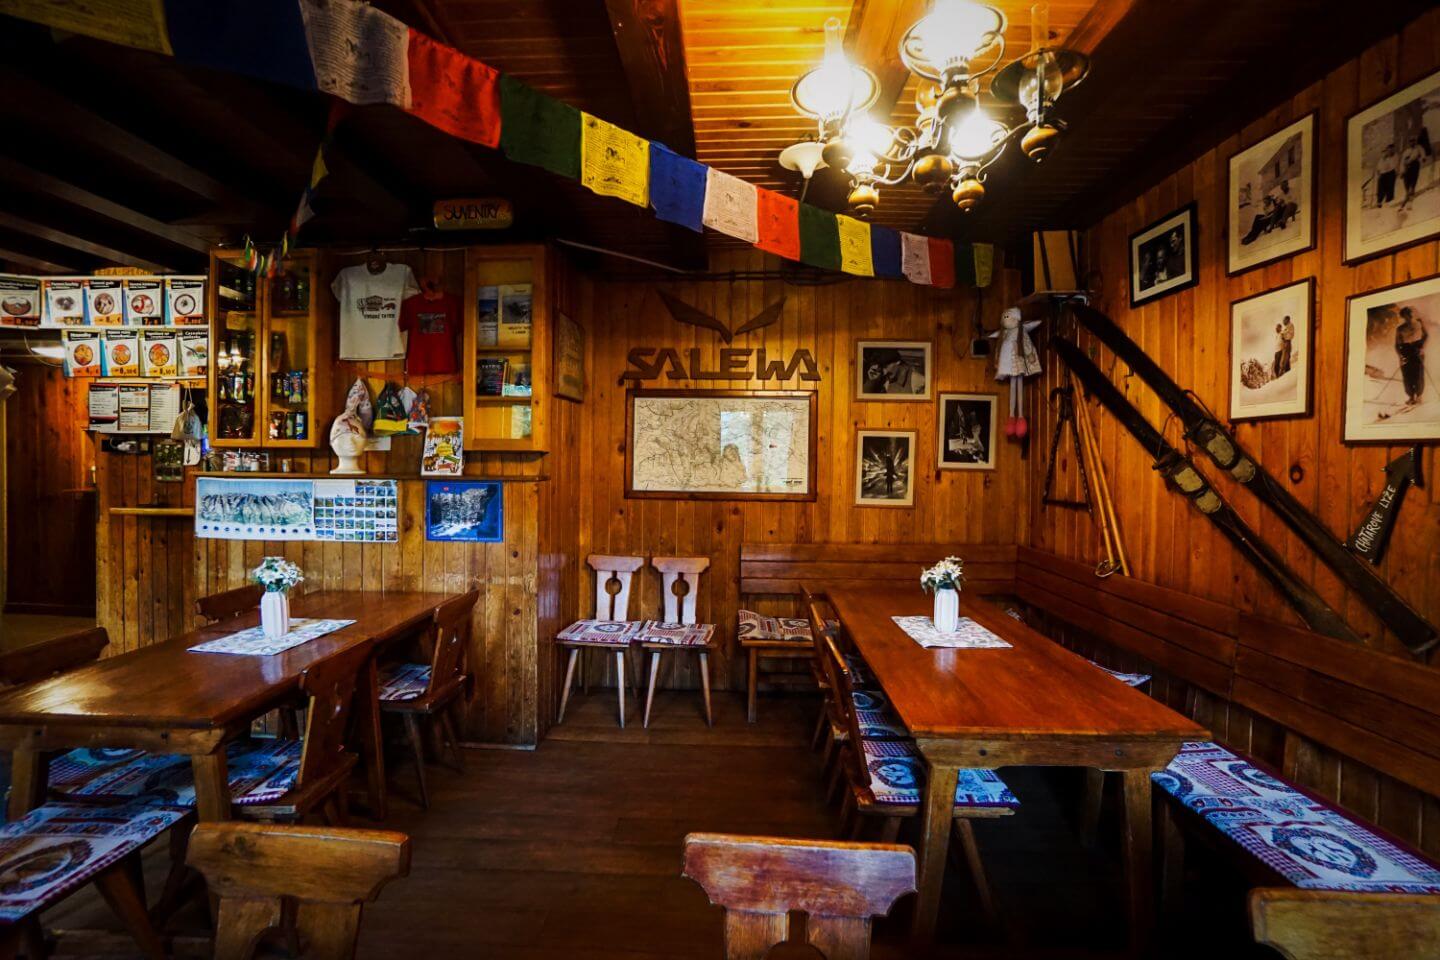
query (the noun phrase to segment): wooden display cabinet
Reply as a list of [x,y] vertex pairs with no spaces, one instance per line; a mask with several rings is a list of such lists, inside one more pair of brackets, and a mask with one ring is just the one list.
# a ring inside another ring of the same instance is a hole
[[[543,245],[473,247],[466,251],[464,323],[464,389],[465,449],[475,451],[545,452],[546,419],[550,400],[550,356],[551,332],[549,299],[550,257]],[[528,300],[528,332],[522,328]],[[530,393],[519,393],[527,385]]]
[[315,251],[294,251],[274,278],[259,278],[239,266],[240,251],[225,250],[212,252],[210,289],[211,347],[213,358],[210,368],[211,445],[217,447],[276,447],[309,448],[322,445],[323,418],[317,416],[329,390],[328,326],[320,312],[321,296],[315,285],[320,273]]

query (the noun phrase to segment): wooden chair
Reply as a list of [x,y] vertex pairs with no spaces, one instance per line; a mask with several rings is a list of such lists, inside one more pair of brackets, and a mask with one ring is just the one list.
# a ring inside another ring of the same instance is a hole
[[888,915],[898,899],[916,891],[915,853],[910,847],[887,844],[849,843],[694,833],[685,838],[683,875],[700,884],[711,902],[725,909],[725,956],[731,960],[759,960],[792,935],[791,911],[806,913],[805,931],[808,943],[828,960],[867,960],[870,954],[872,917]]
[[219,899],[214,960],[251,960],[266,934],[280,928],[296,930],[302,955],[317,960],[350,960],[354,957],[364,903],[373,902],[385,884],[410,872],[410,844],[406,834],[369,830],[272,826],[230,822],[201,824],[192,832],[187,862],[205,876],[210,893]]
[[1287,960],[1383,960],[1394,957],[1440,957],[1440,931],[1434,896],[1267,888],[1252,890],[1248,901],[1255,941],[1275,949]]
[[255,610],[260,604],[264,589],[257,584],[251,584],[196,599],[195,606],[196,612],[208,622],[212,623],[240,616]]
[[585,651],[596,649],[611,651],[615,654],[619,724],[623,729],[625,717],[625,663],[639,625],[627,619],[633,576],[644,564],[644,557],[601,555],[592,555],[587,558],[588,565],[596,572],[595,593],[595,615],[593,619],[576,621],[556,636],[556,644],[569,652],[557,723],[563,722],[577,665]]
[[0,655],[0,685],[11,686],[26,684],[56,676],[97,660],[109,641],[107,630],[101,627],[95,627],[23,647]]
[[829,678],[829,670],[825,667],[826,639],[834,633],[822,610],[823,596],[811,592],[808,588],[801,586],[803,600],[810,622],[813,641],[813,653],[810,666],[814,681],[822,699],[821,708],[811,740],[811,748],[815,749],[824,744],[822,767],[828,771],[837,758],[840,745],[848,736],[843,716],[834,698],[838,695]]
[[705,718],[708,726],[714,726],[710,684],[709,657],[714,641],[714,625],[697,623],[696,608],[699,575],[710,567],[709,557],[654,557],[650,563],[662,574],[662,590],[664,601],[664,620],[660,623],[648,621],[638,639],[640,648],[650,654],[649,677],[643,724],[648,727],[662,656],[669,652],[695,652],[698,656]]
[[458,768],[463,771],[464,762],[452,713],[461,700],[468,678],[463,668],[471,635],[472,615],[479,598],[478,589],[446,602],[435,611],[429,635],[431,661],[429,665],[407,664],[387,670],[381,682],[379,706],[382,711],[403,717],[416,768],[422,809],[429,807],[423,740],[420,727],[422,718],[432,725],[437,721],[450,744]]

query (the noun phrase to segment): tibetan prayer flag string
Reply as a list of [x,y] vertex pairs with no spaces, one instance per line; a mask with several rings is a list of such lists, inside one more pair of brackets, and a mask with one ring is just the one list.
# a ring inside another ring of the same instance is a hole
[[989,286],[993,277],[994,255],[994,247],[990,244],[974,244],[973,249],[975,268],[975,285],[979,288],[985,288]]
[[408,59],[409,28],[399,20],[370,5],[330,0],[300,0],[300,8],[317,87],[324,92],[356,105],[389,104],[408,110],[410,103]]
[[876,277],[903,279],[900,233],[893,229],[872,224],[870,232],[873,272]]
[[209,0],[203,4],[185,0],[166,0],[166,13],[170,39],[176,59],[183,63],[232,72],[309,91],[316,90],[315,70],[311,60],[304,23],[296,0]]
[[902,258],[902,271],[904,276],[913,283],[921,285],[931,284],[930,251],[927,237],[906,232],[901,232]]
[[871,229],[870,223],[844,215],[837,215],[836,219],[840,246],[841,268],[844,272],[861,276],[873,276],[873,270],[870,233]]
[[650,142],[650,204],[659,219],[678,224],[698,232],[703,230],[703,211],[706,189],[707,167],[695,161],[680,155],[659,143]]
[[581,146],[581,183],[594,193],[616,197],[642,207],[649,205],[649,156],[650,142],[588,113],[582,113]]
[[768,189],[757,188],[758,237],[756,246],[760,249],[791,260],[800,260],[801,254],[798,215],[799,204],[795,199]]
[[808,204],[800,203],[798,216],[801,251],[801,261],[815,267],[832,270],[839,270],[841,266],[841,253],[836,214]]
[[955,284],[955,259],[954,244],[947,239],[928,237],[931,286],[942,288],[952,288]]
[[578,109],[539,92],[505,73],[500,78],[501,124],[500,145],[507,157],[513,160],[541,167],[562,176],[578,180],[580,172],[580,139],[581,115]]
[[90,0],[84,3],[60,3],[53,0],[0,0],[0,14],[36,22],[63,31],[75,33],[126,46],[167,54],[172,53],[162,0]]
[[408,55],[410,99],[409,112],[434,127],[460,139],[494,148],[499,146],[501,123],[498,71],[413,29],[409,32]]
[[707,178],[703,217],[704,224],[724,234],[753,244],[758,240],[757,223],[757,190],[756,185],[709,167]]
[[971,244],[954,244],[954,272],[956,284],[967,286],[975,286],[975,263],[973,247]]

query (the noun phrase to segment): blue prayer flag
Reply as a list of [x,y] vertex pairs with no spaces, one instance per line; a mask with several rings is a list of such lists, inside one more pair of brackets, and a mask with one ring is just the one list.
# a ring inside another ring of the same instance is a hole
[[890,228],[872,225],[871,230],[872,263],[874,275],[878,277],[895,278],[902,278],[901,240],[898,232]]
[[676,153],[657,142],[652,142],[650,153],[650,203],[658,218],[681,225],[697,232],[703,232],[702,217],[706,189],[707,169],[704,165]]
[[180,62],[219,70],[230,71],[306,90],[318,89],[299,3],[293,0],[165,0],[165,16],[175,57]]

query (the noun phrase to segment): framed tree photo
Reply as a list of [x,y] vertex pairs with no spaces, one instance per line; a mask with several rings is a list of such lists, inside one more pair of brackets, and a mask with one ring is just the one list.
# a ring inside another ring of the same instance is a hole
[[1440,275],[1421,280],[1407,282],[1348,299],[1347,306],[1344,430],[1344,441],[1399,444],[1440,439],[1440,350],[1428,343],[1440,322]]
[[932,344],[928,341],[900,341],[860,340],[855,342],[856,399],[863,401],[928,401],[931,396],[932,364]]
[[1314,247],[1316,217],[1314,143],[1315,116],[1314,112],[1229,158],[1228,194],[1227,271],[1231,275]]
[[855,505],[863,506],[911,507],[914,501],[914,461],[916,433],[912,431],[863,430],[858,430],[856,445],[856,484]]
[[994,469],[996,465],[998,406],[996,394],[942,393],[939,398],[937,453],[939,469],[984,470]]
[[1132,235],[1129,240],[1130,299],[1132,308],[1196,284],[1198,280],[1196,257],[1196,205],[1192,202]]
[[1344,213],[1345,263],[1351,263],[1440,235],[1440,169],[1430,131],[1440,131],[1440,70],[1349,117],[1346,130],[1345,202]]
[[1309,414],[1311,393],[1314,279],[1308,279],[1231,303],[1230,375],[1230,420],[1240,421]]

